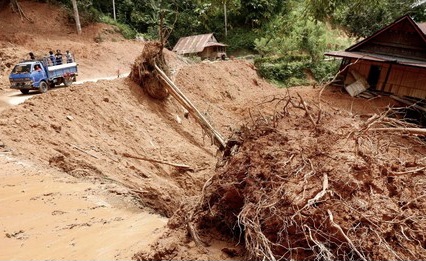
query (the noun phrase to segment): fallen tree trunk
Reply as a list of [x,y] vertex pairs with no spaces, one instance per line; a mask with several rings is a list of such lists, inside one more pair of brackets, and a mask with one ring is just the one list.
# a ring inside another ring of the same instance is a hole
[[159,160],[148,158],[140,156],[135,156],[127,153],[123,153],[124,158],[125,157],[137,159],[156,163],[163,164],[171,166],[176,167],[183,170],[194,171],[192,170],[194,169],[187,165],[175,163]]
[[190,114],[191,114],[209,136],[212,140],[212,144],[216,145],[222,152],[227,147],[227,141],[222,136],[210,123],[204,116],[180,90],[163,70],[167,67],[162,56],[163,46],[158,42],[147,42],[144,45],[141,55],[136,59],[129,77],[135,82],[145,89],[150,96],[157,99],[162,100],[166,99],[170,93]]
[[222,150],[226,148],[226,141],[219,132],[214,129],[214,128],[208,121],[191,102],[169,78],[158,66],[155,62],[154,66],[160,77],[164,82],[163,86],[167,88],[168,92],[169,93],[180,102],[182,106],[186,109],[194,116],[196,120],[212,139],[212,142]]
[[372,128],[367,130],[371,131],[375,131],[388,132],[400,132],[404,133],[422,135],[426,135],[426,129],[418,128]]

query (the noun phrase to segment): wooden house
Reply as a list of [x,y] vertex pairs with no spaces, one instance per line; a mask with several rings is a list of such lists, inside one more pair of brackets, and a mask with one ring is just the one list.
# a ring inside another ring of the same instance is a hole
[[173,51],[181,55],[196,55],[204,59],[218,59],[216,58],[225,59],[226,57],[226,45],[217,41],[212,32],[208,34],[189,36],[180,38],[174,47]]
[[343,51],[326,52],[327,56],[341,57],[342,61],[339,75],[345,86],[347,86],[362,79],[366,86],[379,91],[388,92],[398,96],[408,96],[422,99],[426,99],[426,23],[417,24],[408,15],[400,18],[391,24]]

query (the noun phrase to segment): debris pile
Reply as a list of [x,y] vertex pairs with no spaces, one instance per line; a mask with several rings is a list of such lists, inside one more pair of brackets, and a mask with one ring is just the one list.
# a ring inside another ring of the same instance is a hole
[[253,116],[252,123],[240,130],[234,138],[240,145],[211,179],[204,186],[200,202],[186,218],[186,225],[196,236],[192,238],[202,245],[215,231],[245,246],[245,258],[275,260],[412,260],[426,259],[426,218],[426,186],[425,177],[426,161],[423,141],[417,137],[395,132],[378,132],[379,127],[411,127],[385,115],[370,115],[366,121],[350,117],[327,106],[311,106],[300,97],[289,95],[272,99],[274,112],[270,115]]

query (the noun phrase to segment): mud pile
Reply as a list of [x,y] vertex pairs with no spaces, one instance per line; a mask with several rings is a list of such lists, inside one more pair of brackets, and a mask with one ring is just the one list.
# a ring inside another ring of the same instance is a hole
[[[328,104],[348,103],[349,98],[318,103],[319,91],[305,89],[290,89],[287,95],[277,93],[272,97],[261,97],[250,107],[251,115],[244,126],[231,137],[237,145],[230,152],[231,156],[225,158],[213,177],[203,185],[200,197],[193,197],[177,212],[169,222],[170,231],[157,242],[149,253],[138,253],[134,258],[141,260],[177,259],[184,260],[198,255],[198,260],[233,259],[269,259],[315,260],[321,258],[329,260],[402,260],[425,259],[424,239],[426,204],[424,192],[425,186],[426,153],[424,141],[417,136],[396,132],[384,133],[373,129],[380,127],[411,127],[391,117],[391,111],[379,114],[369,111],[360,103],[349,107],[359,109],[356,114]],[[327,89],[322,95],[331,98],[333,92]],[[197,250],[190,246],[198,245]]]
[[[376,132],[373,128],[387,126],[408,126],[384,115],[375,114],[363,120],[352,118],[327,106],[317,107],[312,99],[306,102],[300,96],[290,95],[285,97],[277,97],[271,103],[275,113],[258,115],[234,137],[239,146],[234,148],[234,155],[225,159],[225,164],[205,185],[200,202],[185,218],[187,227],[192,221],[201,241],[211,241],[211,235],[216,233],[244,247],[244,251],[234,249],[231,253],[251,259],[285,260],[403,260],[426,259],[425,241],[426,217],[425,180],[426,154],[424,141],[414,136]],[[229,248],[222,251],[229,253]]]

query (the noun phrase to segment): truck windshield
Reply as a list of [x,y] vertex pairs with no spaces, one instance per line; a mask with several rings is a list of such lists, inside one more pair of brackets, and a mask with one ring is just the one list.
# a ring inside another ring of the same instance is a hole
[[29,73],[31,69],[31,64],[19,65],[20,64],[16,65],[12,71],[12,73],[18,74],[23,73]]

